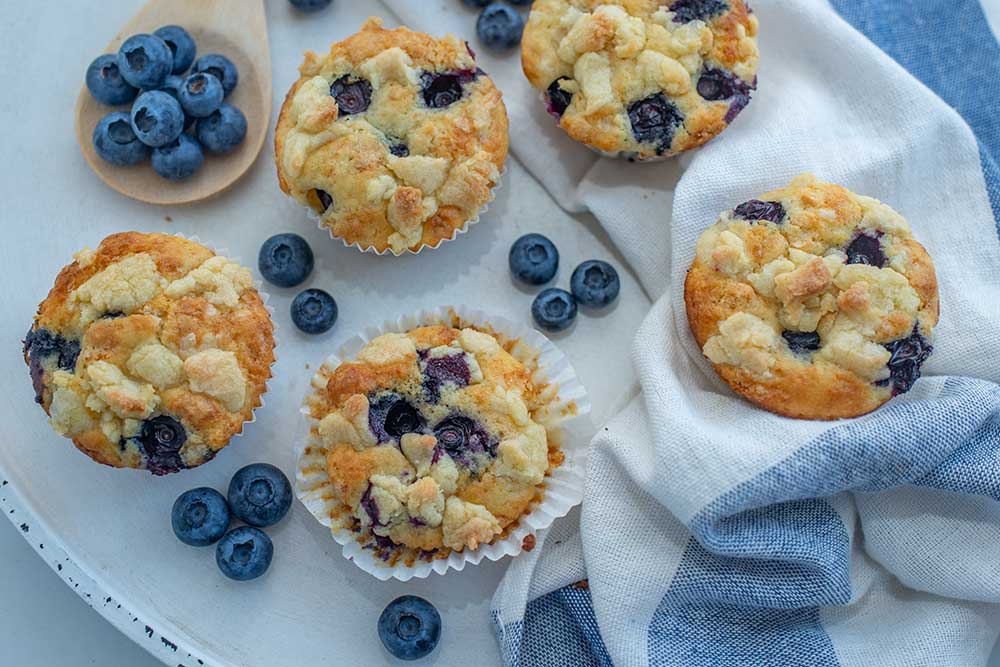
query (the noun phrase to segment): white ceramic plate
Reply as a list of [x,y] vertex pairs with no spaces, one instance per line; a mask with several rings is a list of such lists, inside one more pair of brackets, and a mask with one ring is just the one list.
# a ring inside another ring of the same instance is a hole
[[[298,503],[283,522],[269,531],[277,549],[272,569],[260,581],[233,583],[217,572],[213,550],[187,547],[174,538],[169,526],[169,507],[182,490],[206,484],[224,490],[231,474],[243,464],[262,460],[277,464],[294,478],[294,445],[299,427],[298,405],[316,365],[356,331],[406,312],[462,301],[515,320],[527,321],[533,294],[510,283],[506,256],[511,241],[530,230],[545,233],[559,246],[563,264],[556,284],[565,287],[575,263],[597,256],[622,264],[592,229],[562,212],[516,162],[510,161],[503,189],[482,222],[461,238],[432,253],[394,258],[359,253],[329,239],[304,216],[290,215],[266,151],[247,177],[219,198],[192,207],[163,209],[132,202],[105,187],[84,163],[72,135],[72,102],[85,68],[137,5],[129,0],[107,0],[97,12],[89,2],[15,3],[6,8],[0,35],[9,51],[40,57],[46,47],[55,63],[40,76],[36,59],[9,71],[0,116],[3,125],[0,188],[5,313],[0,329],[3,442],[0,459],[0,506],[44,559],[81,595],[120,629],[170,665],[244,667],[333,664],[393,665],[377,639],[376,620],[384,604],[400,594],[424,595],[440,609],[444,623],[442,644],[424,663],[443,665],[499,663],[488,602],[508,562],[489,563],[418,581],[381,583],[344,560],[326,531]],[[260,243],[273,232],[293,230],[307,238],[317,253],[317,269],[306,285],[325,288],[337,297],[342,317],[332,333],[314,339],[295,332],[286,313],[295,290],[268,289],[280,328],[279,360],[266,405],[246,435],[207,466],[165,478],[95,465],[51,431],[32,397],[31,383],[20,355],[20,341],[59,269],[84,245],[96,245],[106,234],[127,229],[180,232],[212,242],[253,265]],[[618,306],[602,317],[581,316],[573,331],[553,339],[573,363],[593,400],[593,420],[598,425],[625,401],[635,380],[627,347],[650,303],[625,269]],[[274,75],[275,113],[306,48],[320,49],[356,30],[365,16],[374,12],[395,23],[377,3],[336,2],[331,11],[309,19],[295,14],[284,0],[268,3]]]

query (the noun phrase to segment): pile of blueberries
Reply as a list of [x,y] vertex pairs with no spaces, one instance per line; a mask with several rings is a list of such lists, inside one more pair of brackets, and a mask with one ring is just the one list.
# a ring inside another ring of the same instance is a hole
[[157,174],[169,180],[183,180],[198,172],[204,161],[204,153],[225,154],[237,148],[247,133],[247,119],[238,108],[223,101],[238,84],[238,71],[234,64],[222,54],[206,54],[195,60],[196,44],[190,34],[181,26],[169,25],[148,34],[133,35],[123,43],[117,54],[104,54],[95,59],[87,69],[86,84],[91,94],[98,102],[110,106],[132,104],[130,112],[114,111],[104,116],[93,131],[93,143],[99,156],[113,165],[132,166],[149,159]]
[[[265,280],[276,286],[286,288],[295,287],[303,283],[314,269],[314,255],[307,241],[299,235],[292,233],[281,233],[268,238],[261,246],[258,257],[258,269]],[[331,329],[338,318],[339,310],[336,302],[330,294],[318,288],[310,288],[299,293],[292,302],[290,312],[292,321],[298,329],[309,334],[321,334]]]
[[463,4],[471,8],[482,9],[477,21],[477,34],[482,43],[490,49],[501,50],[512,48],[520,43],[525,24],[524,18],[514,9],[508,5],[523,6],[530,6],[533,0],[507,0],[509,5],[494,0],[462,0]]
[[[267,571],[273,559],[273,545],[271,539],[261,528],[275,524],[287,514],[292,502],[292,490],[288,478],[275,466],[264,463],[255,463],[240,469],[230,481],[227,497],[210,487],[201,487],[190,490],[178,497],[172,508],[171,522],[174,533],[180,541],[188,545],[202,547],[216,544],[216,563],[225,576],[240,581],[255,579]],[[234,516],[247,524],[230,530],[229,526]]]
[[[539,293],[533,302],[531,310],[533,318],[538,326],[549,332],[563,331],[572,325],[578,313],[578,306],[594,309],[602,309],[612,304],[618,297],[620,290],[620,279],[615,268],[603,260],[587,260],[578,265],[572,273],[570,281],[571,292],[556,288],[548,288]],[[559,251],[550,240],[541,234],[532,233],[522,236],[514,242],[509,253],[509,268],[515,278],[525,284],[539,286],[549,282],[555,277],[559,264]]]

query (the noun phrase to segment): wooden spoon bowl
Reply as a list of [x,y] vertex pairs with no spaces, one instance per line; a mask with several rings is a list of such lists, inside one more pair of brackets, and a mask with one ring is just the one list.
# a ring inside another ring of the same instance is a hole
[[135,33],[151,33],[163,25],[177,24],[189,31],[197,45],[197,57],[210,53],[222,53],[235,64],[239,72],[238,86],[224,101],[239,108],[246,116],[248,128],[244,141],[231,153],[220,156],[205,154],[205,162],[198,172],[185,180],[171,181],[158,176],[149,163],[125,167],[114,166],[98,156],[92,142],[93,130],[102,117],[114,110],[129,111],[132,104],[109,108],[95,100],[83,85],[76,104],[75,123],[78,142],[89,165],[109,187],[131,198],[151,204],[168,205],[185,204],[203,200],[221,192],[237,181],[254,163],[265,141],[271,113],[272,97],[271,71],[266,19],[262,0],[150,0],[109,44],[104,53],[117,53],[122,42]]

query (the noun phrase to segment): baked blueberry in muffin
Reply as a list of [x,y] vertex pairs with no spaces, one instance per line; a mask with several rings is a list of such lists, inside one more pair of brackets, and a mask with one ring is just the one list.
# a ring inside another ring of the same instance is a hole
[[300,471],[300,476],[325,475],[336,504],[334,530],[348,529],[357,533],[358,539],[389,564],[446,557],[452,551],[473,550],[496,539],[514,526],[543,495],[543,482],[549,470],[562,462],[562,454],[541,421],[547,402],[545,388],[534,384],[529,368],[510,353],[517,341],[503,341],[489,331],[437,325],[417,328],[403,334],[385,334],[374,339],[357,354],[357,360],[322,369],[305,404],[313,421],[310,447],[325,455],[325,470]]
[[60,273],[50,293],[41,304],[23,345],[37,401],[49,415],[52,427],[95,461],[116,467],[139,468],[161,475],[200,465],[212,459],[248,421],[266,389],[274,347],[272,323],[247,269],[195,242],[169,235],[128,232],[106,237],[96,250],[83,249]]
[[279,182],[283,191],[314,211],[333,235],[359,247],[397,254],[449,240],[490,201],[506,156],[508,144],[506,112],[499,91],[477,64],[466,44],[452,35],[439,39],[405,29],[385,30],[378,19],[369,19],[358,33],[332,46],[328,55],[307,54],[298,79],[287,95],[277,124],[275,148]]
[[613,3],[600,0],[535,0],[522,40],[522,65],[531,84],[545,95],[548,110],[571,137],[605,154],[647,161],[698,147],[722,132],[748,104],[755,86],[758,65],[757,20],[743,0],[639,0],[635,2]]
[[817,419],[847,418],[870,412],[894,396],[910,391],[932,350],[931,337],[938,320],[939,304],[934,266],[927,252],[912,236],[909,225],[897,212],[879,201],[805,175],[795,178],[789,186],[728,210],[699,238],[695,259],[686,277],[685,294],[689,324],[698,344],[722,379],[743,396],[770,411],[791,417]]

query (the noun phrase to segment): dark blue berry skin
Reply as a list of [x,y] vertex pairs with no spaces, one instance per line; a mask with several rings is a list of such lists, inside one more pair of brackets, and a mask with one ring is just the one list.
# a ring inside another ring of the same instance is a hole
[[466,6],[472,8],[483,8],[490,4],[494,0],[462,0],[462,3]]
[[138,89],[129,84],[121,75],[117,55],[113,54],[106,54],[98,57],[89,66],[86,73],[86,84],[91,94],[98,102],[110,106],[115,106],[130,103],[139,93]]
[[151,162],[153,168],[161,177],[174,181],[186,179],[196,173],[204,163],[204,155],[200,144],[191,136],[181,133],[175,141],[153,149]]
[[602,308],[608,306],[617,299],[620,291],[620,281],[617,271],[609,263],[598,260],[589,260],[580,264],[574,271],[571,277],[571,292],[578,303],[583,306],[593,308]]
[[350,75],[345,75],[332,82],[330,89],[330,95],[334,97],[338,106],[338,117],[344,117],[364,112],[369,108],[373,89],[371,83],[366,79],[354,77]]
[[75,365],[81,349],[79,341],[67,339],[60,335],[43,328],[31,328],[24,339],[23,351],[28,360],[30,374],[35,392],[35,399],[38,404],[43,404],[45,361],[54,359],[59,369],[67,371],[71,373],[75,371]]
[[534,301],[531,309],[533,318],[539,327],[550,332],[557,332],[562,331],[570,327],[576,318],[578,309],[576,301],[572,294],[557,288],[550,288],[541,292]]
[[424,599],[410,595],[397,598],[389,603],[379,617],[377,627],[380,640],[387,651],[396,658],[402,660],[416,660],[431,653],[440,640],[441,630],[441,617],[433,605]]
[[110,112],[95,127],[93,134],[93,144],[98,155],[107,162],[119,166],[128,166],[137,164],[148,158],[150,154],[150,148],[140,141],[132,128],[129,115],[124,112]]
[[173,54],[165,42],[157,36],[146,34],[139,34],[131,36],[123,43],[118,52],[118,64],[121,74],[131,86],[142,89],[155,89],[162,85],[166,78],[172,71],[174,59]]
[[571,80],[567,77],[560,77],[549,85],[546,96],[547,102],[547,109],[550,115],[558,119],[562,117],[568,107],[571,103],[574,95],[561,87],[560,82],[564,80]]
[[481,13],[477,21],[477,34],[484,45],[491,49],[499,50],[513,47],[520,43],[524,27],[524,20],[518,12],[508,6],[495,2],[485,8]]
[[178,472],[186,467],[180,455],[180,451],[187,439],[186,431],[183,425],[174,418],[167,415],[161,415],[143,420],[139,433],[133,437],[146,455],[145,466],[152,474],[159,476]]
[[846,264],[864,264],[882,268],[888,264],[888,260],[882,248],[881,241],[882,232],[876,231],[872,233],[859,233],[852,241],[845,250],[847,256]]
[[750,221],[768,221],[778,224],[784,223],[786,212],[782,204],[778,202],[755,200],[750,200],[741,204],[734,209],[733,214],[734,218]]
[[631,104],[628,109],[628,114],[635,139],[639,144],[650,144],[654,146],[658,155],[668,151],[672,143],[676,127],[683,122],[683,118],[679,110],[661,93],[657,94]]
[[199,57],[193,67],[193,73],[206,72],[216,77],[222,84],[224,91],[226,97],[237,87],[239,77],[237,68],[228,58],[220,54],[209,54]]
[[509,267],[513,276],[522,282],[532,285],[542,285],[553,279],[557,272],[559,263],[559,254],[554,244],[547,238],[539,234],[527,234],[516,240],[509,251]]
[[916,381],[921,377],[921,367],[933,351],[933,346],[919,332],[916,326],[909,337],[894,341],[884,346],[891,353],[891,357],[887,364],[889,369],[893,396],[908,392]]
[[380,444],[394,441],[398,443],[402,436],[408,433],[419,433],[424,432],[426,425],[424,418],[416,408],[408,401],[397,394],[389,392],[381,395],[370,403],[369,416],[368,420],[370,429]]
[[314,267],[314,257],[311,248],[304,238],[294,233],[285,233],[272,236],[262,244],[258,257],[258,267],[261,274],[268,282],[280,287],[294,287],[304,282]]
[[178,90],[178,98],[185,113],[196,118],[206,117],[218,109],[224,97],[224,90],[219,80],[209,73],[198,73],[188,76]]
[[332,2],[332,0],[289,0],[290,4],[300,11],[307,12],[314,12],[327,8]]
[[234,529],[225,534],[216,547],[216,562],[223,574],[232,580],[243,581],[251,580],[261,576],[268,570],[273,558],[273,545],[271,539],[260,529],[249,526],[243,526]]
[[818,333],[814,332],[802,332],[786,330],[781,334],[791,350],[796,353],[806,353],[819,350],[821,346],[821,339]]
[[151,90],[141,94],[133,105],[131,115],[131,123],[132,129],[141,142],[154,148],[173,142],[183,131],[185,123],[185,116],[180,104],[168,93],[158,90]]
[[202,487],[187,491],[178,497],[173,505],[171,516],[171,522],[174,533],[180,541],[191,546],[208,546],[220,540],[228,529],[231,518],[230,510],[225,498],[216,489]]
[[673,19],[674,23],[685,23],[696,20],[708,20],[727,11],[730,6],[723,0],[676,0],[669,6],[669,10],[675,14]]
[[196,45],[194,40],[184,28],[176,25],[168,25],[160,28],[152,34],[161,38],[167,45],[173,56],[173,61],[171,73],[176,75],[186,72],[191,66],[194,60],[196,52]]
[[205,150],[214,154],[225,154],[235,149],[245,138],[247,131],[247,122],[245,117],[239,109],[231,105],[223,103],[219,108],[208,116],[197,121],[196,134],[197,138]]
[[506,0],[511,4],[517,6],[528,6],[532,4],[533,0]]
[[241,468],[233,477],[230,482],[227,496],[230,508],[234,515],[248,524],[259,527],[271,526],[282,519],[288,511],[292,502],[292,489],[289,481],[282,471],[272,465],[264,463],[256,463]]
[[322,334],[332,328],[338,318],[338,307],[335,300],[325,291],[313,288],[305,290],[299,293],[292,302],[290,310],[292,320],[296,327],[305,333],[312,334]]

